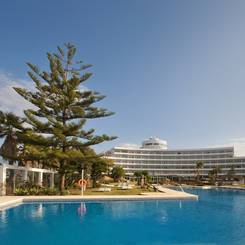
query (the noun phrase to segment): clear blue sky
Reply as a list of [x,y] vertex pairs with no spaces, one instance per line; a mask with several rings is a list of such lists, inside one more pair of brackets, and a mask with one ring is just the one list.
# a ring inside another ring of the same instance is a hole
[[30,61],[45,69],[47,65],[45,54],[48,51],[54,51],[57,46],[69,41],[77,45],[80,57],[85,61],[93,64],[94,77],[86,85],[107,95],[108,96],[101,104],[117,114],[110,118],[98,120],[88,125],[97,128],[99,133],[116,134],[119,138],[115,141],[96,147],[99,151],[121,143],[138,143],[150,136],[156,136],[168,140],[170,147],[184,147],[205,146],[224,143],[233,139],[244,140],[245,134],[245,0],[207,0],[203,1],[191,0],[102,0],[68,0],[37,1],[33,0],[11,1],[2,1],[0,11],[0,55],[0,81],[2,93],[0,91],[0,107],[13,110],[13,106],[4,98],[10,85],[27,80],[25,62]]

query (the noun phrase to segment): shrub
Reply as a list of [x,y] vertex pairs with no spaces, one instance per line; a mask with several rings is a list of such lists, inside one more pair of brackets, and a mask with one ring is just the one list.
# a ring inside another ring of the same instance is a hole
[[56,195],[58,194],[58,190],[54,188],[51,188],[43,187],[33,184],[34,183],[25,182],[17,187],[14,192],[15,195],[21,195],[19,196],[28,195]]
[[45,195],[57,195],[59,193],[57,189],[53,188],[43,188],[42,192],[44,196]]

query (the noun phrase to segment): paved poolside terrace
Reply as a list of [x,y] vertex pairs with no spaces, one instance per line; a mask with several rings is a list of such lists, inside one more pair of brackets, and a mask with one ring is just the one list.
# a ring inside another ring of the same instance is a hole
[[43,202],[71,202],[94,201],[126,201],[135,200],[133,201],[142,200],[198,200],[198,196],[185,192],[175,191],[165,188],[166,189],[164,193],[160,192],[152,192],[142,193],[139,195],[83,195],[85,196],[77,195],[55,196],[0,196],[0,210],[3,209],[24,203]]

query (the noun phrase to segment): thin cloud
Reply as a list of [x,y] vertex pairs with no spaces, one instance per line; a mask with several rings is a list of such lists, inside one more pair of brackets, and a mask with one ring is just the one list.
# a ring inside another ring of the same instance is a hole
[[[2,71],[0,71],[0,110],[10,112],[12,112],[20,116],[23,115],[23,110],[27,109],[28,108],[35,108],[35,106],[30,103],[20,96],[13,88],[14,87],[21,87],[26,88],[30,90],[33,90],[33,82],[14,77],[11,73],[7,73]],[[85,86],[81,85],[80,87],[81,91],[84,91],[91,90]]]
[[27,101],[18,94],[17,94],[13,88],[14,87],[23,87],[27,88],[30,87],[29,82],[22,79],[16,78],[13,77],[10,73],[0,72],[0,87],[1,85],[0,94],[0,110],[5,111],[12,112],[18,115],[23,115],[23,110],[28,108],[32,108],[33,106],[32,104]]

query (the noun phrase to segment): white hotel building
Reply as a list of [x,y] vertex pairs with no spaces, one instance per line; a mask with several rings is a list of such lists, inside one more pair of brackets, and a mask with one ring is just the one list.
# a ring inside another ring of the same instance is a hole
[[245,178],[245,157],[239,157],[234,154],[234,147],[219,147],[211,148],[189,149],[168,149],[166,141],[152,137],[147,140],[143,141],[142,146],[129,146],[115,147],[106,153],[106,157],[113,160],[115,164],[123,167],[128,177],[133,176],[134,172],[138,171],[147,170],[152,177],[176,177],[193,178],[196,174],[196,163],[201,160],[205,166],[201,170],[201,174],[203,177],[207,177],[210,170],[219,165],[221,169],[220,175],[226,175],[233,165],[235,172],[235,176],[241,178]]

